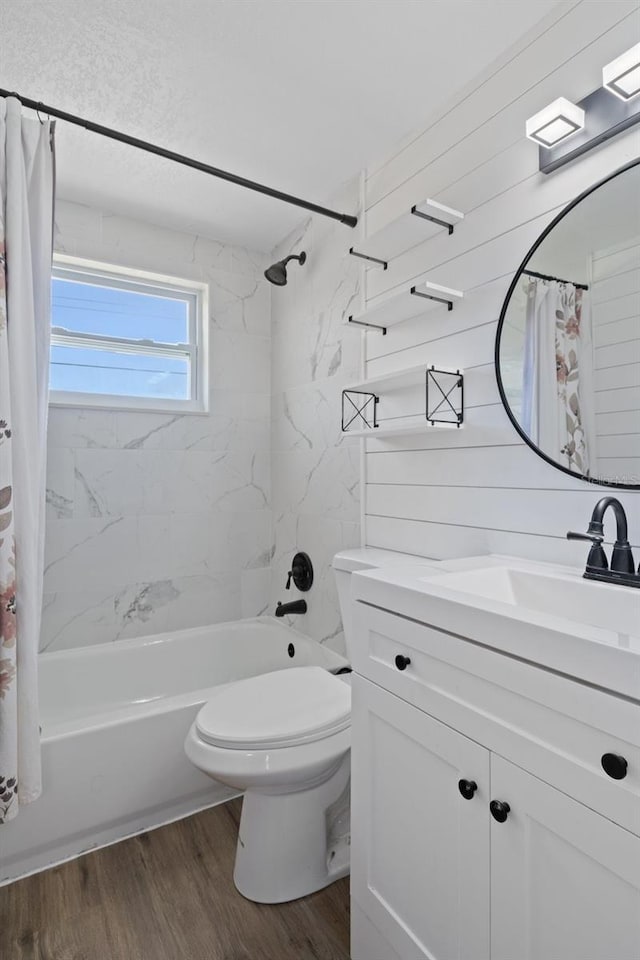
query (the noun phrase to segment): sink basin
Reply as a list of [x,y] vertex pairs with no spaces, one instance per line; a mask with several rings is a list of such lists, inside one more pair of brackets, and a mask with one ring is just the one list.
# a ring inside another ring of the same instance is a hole
[[449,589],[549,615],[630,636],[640,636],[640,591],[612,584],[595,583],[571,576],[554,575],[504,566],[441,574],[436,582]]
[[394,613],[450,635],[460,637],[611,691],[640,702],[640,589],[583,579],[581,570],[554,564],[496,555],[442,561],[427,573],[424,566],[411,565],[382,568],[353,574],[352,588],[353,599]]

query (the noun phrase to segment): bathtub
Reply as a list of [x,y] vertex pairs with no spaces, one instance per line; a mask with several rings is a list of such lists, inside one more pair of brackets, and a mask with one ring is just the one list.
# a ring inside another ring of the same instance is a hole
[[347,663],[343,658],[269,616],[40,655],[40,692],[43,776],[43,794],[39,800],[21,809],[18,817],[0,828],[0,885],[17,878],[230,799],[235,792],[203,775],[186,758],[183,747],[187,730],[212,687],[268,671],[313,664],[336,670]]

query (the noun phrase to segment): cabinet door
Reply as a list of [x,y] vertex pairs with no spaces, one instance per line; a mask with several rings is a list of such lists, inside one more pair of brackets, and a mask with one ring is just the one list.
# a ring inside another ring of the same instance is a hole
[[504,823],[491,819],[491,960],[637,960],[640,956],[640,838],[494,754],[491,759],[491,798],[508,803],[510,809]]
[[[489,751],[361,677],[353,675],[352,819],[352,896],[401,960],[488,960],[489,950]],[[351,933],[353,960],[374,960],[370,947],[359,943],[356,925]],[[458,785],[460,779],[474,781],[478,787],[471,799],[462,798]],[[389,951],[382,942],[375,960],[388,960]]]

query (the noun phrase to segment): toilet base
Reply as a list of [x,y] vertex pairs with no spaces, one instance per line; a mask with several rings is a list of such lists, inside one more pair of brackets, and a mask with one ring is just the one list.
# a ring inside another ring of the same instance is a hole
[[234,883],[239,892],[248,899],[260,903],[280,903],[306,896],[349,874],[348,840],[344,838],[336,843],[329,839],[332,831],[331,815],[344,819],[344,804],[339,803],[349,784],[350,772],[350,755],[348,751],[327,779],[311,788],[291,793],[267,793],[249,789],[244,795],[234,870]]

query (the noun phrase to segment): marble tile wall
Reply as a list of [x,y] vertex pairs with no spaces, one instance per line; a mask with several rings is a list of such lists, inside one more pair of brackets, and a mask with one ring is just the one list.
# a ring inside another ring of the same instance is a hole
[[[305,596],[310,609],[305,616],[290,619],[299,629],[341,651],[344,638],[330,560],[339,549],[360,545],[359,441],[341,439],[341,393],[343,386],[360,378],[361,332],[343,326],[343,314],[348,306],[359,307],[361,298],[361,266],[347,253],[355,238],[351,229],[325,218],[312,217],[273,251],[273,260],[304,249],[308,256],[305,266],[289,265],[287,286],[272,289],[272,422],[271,427],[273,511],[275,544],[271,580],[271,604],[301,596],[293,587],[285,592],[286,575],[296,549],[310,554],[315,570],[315,584]],[[359,181],[355,178],[330,200],[329,205],[350,212],[359,209]]]
[[50,650],[102,642],[264,613],[269,601],[272,547],[270,428],[270,289],[263,277],[264,256],[197,236],[159,228],[64,201],[57,205],[55,247],[59,252],[208,282],[210,295],[211,402],[208,416],[142,413],[51,407],[49,432],[45,592],[41,647]]

